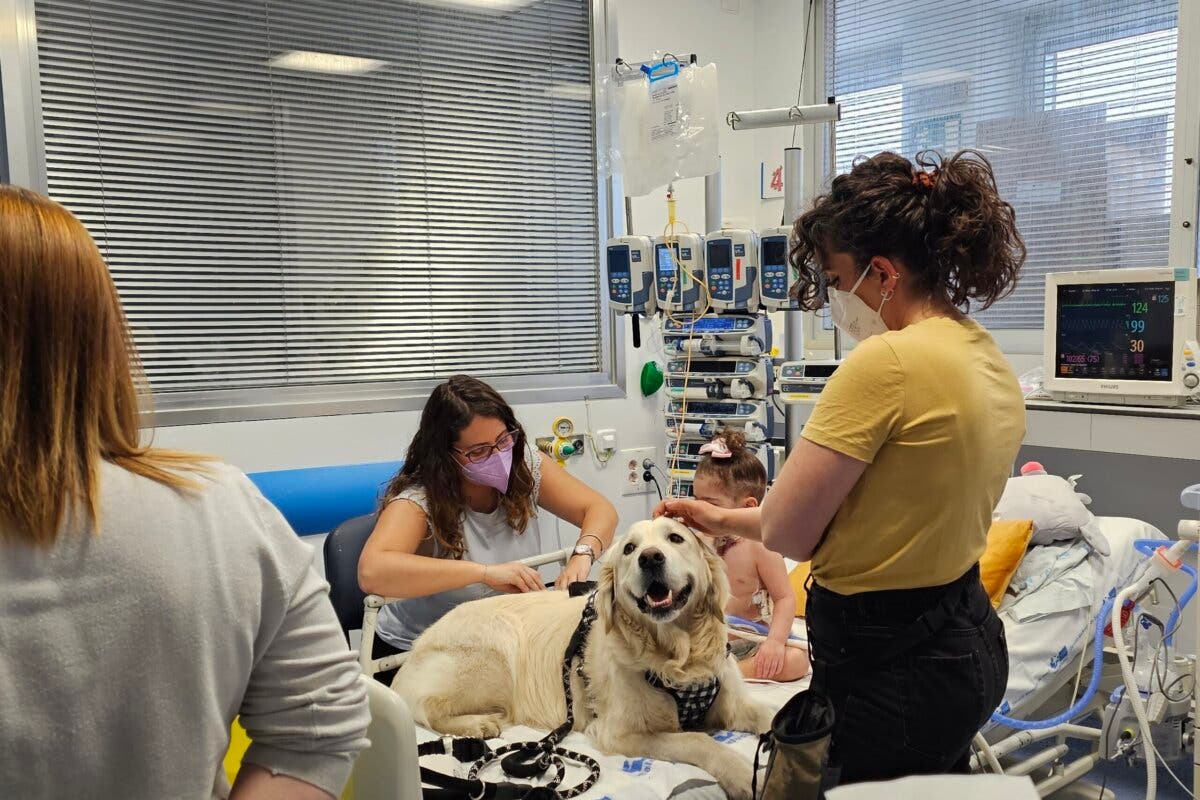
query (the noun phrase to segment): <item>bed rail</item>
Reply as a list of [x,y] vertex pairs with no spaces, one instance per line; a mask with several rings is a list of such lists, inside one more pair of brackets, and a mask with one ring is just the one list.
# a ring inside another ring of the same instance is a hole
[[[377,617],[381,608],[391,602],[395,602],[401,598],[388,598],[372,594],[365,597],[361,641],[359,647],[359,662],[363,673],[369,677],[381,672],[397,668],[407,659],[407,652],[376,659],[372,656],[375,637],[377,633]],[[557,563],[565,565],[574,554],[572,547],[559,550],[524,559],[519,562],[534,568]]]

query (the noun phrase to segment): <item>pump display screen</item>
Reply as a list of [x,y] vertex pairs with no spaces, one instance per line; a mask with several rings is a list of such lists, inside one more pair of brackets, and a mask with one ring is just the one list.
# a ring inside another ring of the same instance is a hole
[[763,268],[782,266],[786,266],[786,256],[787,244],[785,239],[764,238],[762,246],[763,262]]
[[630,273],[630,252],[628,247],[619,246],[608,248],[608,271],[610,276],[628,276]]
[[729,273],[732,269],[732,243],[728,240],[719,240],[708,243],[707,254],[707,266],[710,274],[717,273]]
[[1100,284],[1060,285],[1057,289],[1056,369],[1059,378],[1167,381],[1172,379],[1175,283],[1168,281]]
[[657,268],[660,275],[673,275],[678,261],[678,256],[679,250],[678,245],[674,245],[674,259],[667,245],[660,244],[656,246],[656,254]]

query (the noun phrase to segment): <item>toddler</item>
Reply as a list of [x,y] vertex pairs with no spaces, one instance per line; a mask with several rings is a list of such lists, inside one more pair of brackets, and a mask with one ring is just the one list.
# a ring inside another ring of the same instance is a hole
[[[725,613],[769,625],[766,641],[752,642],[730,633],[732,650],[745,677],[779,681],[795,681],[809,673],[808,652],[786,645],[795,615],[796,602],[783,557],[765,548],[762,543],[730,535],[716,535],[710,539],[725,565],[733,596]],[[697,499],[725,508],[755,507],[761,502],[766,492],[766,472],[758,457],[746,445],[744,435],[736,431],[725,431],[701,448],[702,459],[695,473],[692,492]]]

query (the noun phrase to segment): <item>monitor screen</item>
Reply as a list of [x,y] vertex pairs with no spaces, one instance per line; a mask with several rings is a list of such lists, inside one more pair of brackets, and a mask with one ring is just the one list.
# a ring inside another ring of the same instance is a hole
[[608,248],[607,258],[608,264],[608,271],[610,275],[628,276],[630,273],[630,251],[628,246],[614,246]]
[[659,243],[656,247],[656,256],[657,268],[660,274],[672,274],[675,270],[678,260],[679,246],[674,244],[675,257],[672,259],[672,254],[668,249],[668,245]]
[[1151,381],[1172,380],[1175,283],[1167,281],[1101,284],[1059,285],[1057,290],[1056,370],[1058,378],[1099,380],[1112,379]]
[[728,240],[717,240],[708,243],[707,252],[707,264],[710,272],[721,271],[729,271],[732,267],[732,243]]
[[763,256],[763,266],[784,266],[786,262],[786,257],[787,243],[785,239],[770,238],[763,240],[762,250]]

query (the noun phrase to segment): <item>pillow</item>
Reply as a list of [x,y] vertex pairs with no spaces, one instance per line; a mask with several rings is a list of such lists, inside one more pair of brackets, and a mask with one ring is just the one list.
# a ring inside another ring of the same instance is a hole
[[998,608],[1013,577],[1021,563],[1034,533],[1034,524],[1032,520],[1000,520],[993,523],[988,533],[986,549],[980,560],[980,571],[983,584],[994,607]]
[[810,573],[811,562],[804,562],[796,565],[789,574],[789,581],[796,598],[796,604],[795,617],[806,617],[806,610],[807,596],[805,587]]
[[1109,555],[1108,543],[1095,523],[1095,517],[1086,507],[1091,501],[1091,497],[1075,491],[1076,476],[1069,480],[1046,474],[1027,474],[1020,477],[1010,478],[993,514],[993,520],[1032,520],[1034,528],[1031,544],[1046,545],[1059,541],[1084,538],[1093,550],[1105,556]]

